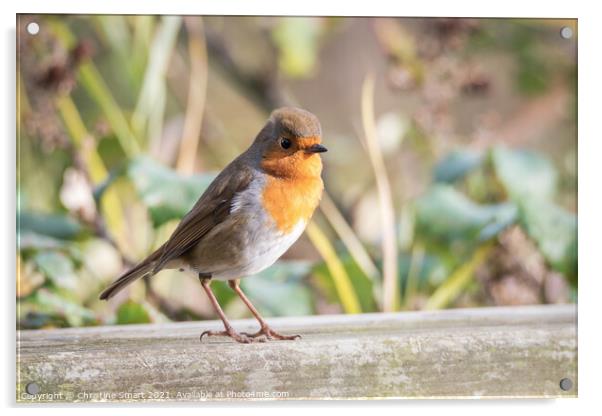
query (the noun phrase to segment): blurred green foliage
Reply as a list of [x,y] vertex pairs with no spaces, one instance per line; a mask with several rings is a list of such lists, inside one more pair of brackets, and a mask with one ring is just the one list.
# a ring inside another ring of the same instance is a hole
[[116,315],[116,320],[117,324],[147,323],[151,323],[151,318],[149,312],[145,309],[144,305],[130,300],[129,300],[120,305],[117,311]]
[[[576,169],[549,144],[533,146],[530,124],[563,123],[575,126],[574,114],[568,107],[559,118],[536,120],[510,132],[528,131],[523,138],[503,137],[488,141],[464,133],[451,137],[448,119],[465,117],[476,132],[488,128],[489,113],[473,120],[473,113],[491,93],[491,111],[530,105],[559,85],[572,93],[575,65],[570,53],[545,43],[563,22],[447,19],[197,18],[138,16],[48,17],[39,18],[45,30],[36,39],[26,38],[26,19],[19,22],[21,42],[19,66],[18,252],[17,317],[20,328],[141,323],[213,317],[196,277],[187,280],[179,272],[163,272],[170,284],[160,284],[161,275],[135,286],[108,303],[96,299],[102,288],[164,241],[226,162],[246,146],[278,97],[295,90],[302,104],[323,109],[325,136],[331,151],[325,161],[325,181],[335,203],[317,213],[309,240],[303,239],[282,260],[258,275],[242,281],[242,289],[266,316],[381,310],[382,300],[380,228],[373,176],[365,151],[350,137],[333,133],[331,125],[347,126],[359,123],[359,113],[348,114],[347,100],[358,100],[360,85],[347,83],[345,75],[381,70],[376,99],[395,109],[383,115],[378,129],[394,199],[399,232],[397,269],[400,309],[435,308],[503,304],[489,288],[521,273],[500,254],[510,250],[510,258],[529,257],[525,270],[534,269],[539,302],[574,300],[577,277]],[[204,30],[209,59],[203,70],[210,74],[204,114],[187,113],[188,96],[199,92],[188,85],[190,36]],[[198,173],[183,172],[177,164],[182,124],[199,123]],[[230,317],[248,314],[225,282],[213,282],[215,294]],[[573,298],[540,296],[546,281],[557,277],[569,283]],[[511,62],[502,79],[473,63],[490,57]],[[508,249],[507,236],[516,231],[531,244]],[[334,85],[342,96],[320,92]],[[517,96],[496,85],[515,86]],[[410,95],[408,103],[395,107],[400,98]],[[468,116],[451,112],[457,107],[465,108]],[[331,47],[343,41],[348,49]],[[575,149],[573,136],[566,140]]]
[[162,225],[171,219],[181,219],[192,207],[214,178],[214,174],[195,175],[183,177],[163,166],[146,157],[140,157],[129,162],[126,171],[127,178],[131,180],[138,195],[149,210],[154,228]]

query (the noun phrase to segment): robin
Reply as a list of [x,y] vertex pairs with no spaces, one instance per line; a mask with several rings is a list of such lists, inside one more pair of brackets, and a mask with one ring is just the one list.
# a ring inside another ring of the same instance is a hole
[[[239,284],[240,278],[258,273],[270,266],[299,238],[319,203],[323,189],[321,153],[328,150],[321,144],[321,126],[316,116],[302,109],[286,107],[274,111],[249,148],[229,164],[214,180],[164,244],[145,259],[120,277],[101,293],[100,299],[108,299],[137,279],[155,274],[164,269],[188,270],[197,274],[203,288],[225,327],[224,331],[205,331],[200,336],[228,336],[241,343],[271,339],[292,340],[301,336],[279,334],[270,327],[242,291]],[[211,279],[225,280],[246,305],[260,324],[260,330],[252,334],[235,332],[210,288]]]

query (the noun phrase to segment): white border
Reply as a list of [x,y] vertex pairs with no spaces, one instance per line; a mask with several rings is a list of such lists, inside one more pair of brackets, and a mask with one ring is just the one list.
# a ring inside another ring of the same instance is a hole
[[486,8],[481,4],[471,1],[456,0],[452,2],[444,1],[429,1],[395,2],[383,0],[374,0],[358,2],[347,2],[308,0],[294,2],[233,0],[209,1],[169,0],[170,1],[148,0],[141,2],[129,2],[114,0],[93,3],[89,2],[75,2],[67,0],[45,1],[29,1],[19,1],[18,10],[23,13],[35,12],[66,13],[93,13],[155,14],[222,14],[243,15],[248,14],[271,15],[334,15],[345,16],[368,15],[441,16],[481,17],[485,16],[544,17],[577,17],[578,10],[574,2],[547,2],[543,7],[534,7],[519,1],[505,1],[488,4]]
[[[600,202],[601,128],[600,101],[602,97],[600,86],[601,67],[600,46],[602,21],[593,1],[555,1],[535,2],[508,0],[494,2],[459,0],[439,2],[429,0],[409,1],[380,0],[328,2],[323,0],[279,1],[220,0],[216,1],[182,0],[148,0],[142,1],[106,0],[95,2],[64,0],[21,0],[17,2],[4,0],[0,17],[4,26],[2,44],[4,62],[0,67],[3,96],[0,113],[5,131],[1,142],[3,160],[1,188],[4,197],[0,205],[3,235],[0,252],[1,262],[5,266],[3,275],[5,312],[3,322],[4,333],[2,390],[5,407],[14,405],[14,329],[15,224],[14,220],[15,156],[15,71],[14,67],[15,45],[15,13],[85,13],[164,14],[221,14],[372,15],[502,17],[556,17],[579,18],[579,221],[579,269],[580,273],[579,310],[579,399],[548,401],[496,401],[380,402],[254,403],[231,406],[223,404],[203,404],[178,408],[179,413],[198,414],[200,407],[214,415],[244,410],[245,414],[304,414],[318,407],[336,407],[339,412],[364,414],[370,407],[377,407],[378,412],[409,412],[417,410],[441,413],[504,415],[519,409],[549,415],[590,414],[601,407],[596,400],[600,395],[597,390],[600,385],[600,357],[602,353],[599,304],[602,293],[600,272],[595,271],[601,257],[599,240],[602,210]],[[136,413],[164,414],[165,407],[144,406],[127,410]],[[24,411],[56,413],[82,412],[81,408],[63,409],[55,408],[45,410],[28,408]],[[85,408],[87,413],[105,415],[116,410],[101,407]]]

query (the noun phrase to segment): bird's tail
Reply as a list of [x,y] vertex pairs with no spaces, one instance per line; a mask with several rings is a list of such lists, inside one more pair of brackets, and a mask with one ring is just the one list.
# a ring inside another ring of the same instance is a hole
[[162,252],[163,246],[162,246],[127,272],[122,275],[101,293],[99,298],[102,300],[108,300],[131,283],[138,279],[150,274],[154,274],[156,272],[153,268],[160,257]]

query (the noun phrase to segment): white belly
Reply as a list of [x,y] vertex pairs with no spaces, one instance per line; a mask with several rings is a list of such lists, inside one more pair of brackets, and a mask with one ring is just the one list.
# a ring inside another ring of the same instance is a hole
[[245,277],[259,273],[275,263],[293,244],[302,234],[306,225],[305,221],[299,221],[291,232],[287,234],[281,234],[270,231],[257,236],[254,244],[250,244],[246,251],[231,269],[213,273],[212,278],[219,280],[228,280]]

